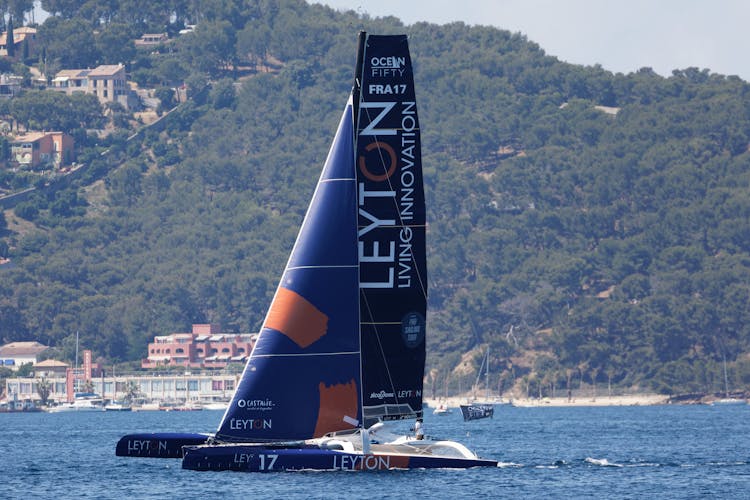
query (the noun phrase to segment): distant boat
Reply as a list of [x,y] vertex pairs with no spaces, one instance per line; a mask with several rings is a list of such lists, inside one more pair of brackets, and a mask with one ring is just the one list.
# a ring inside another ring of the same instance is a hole
[[743,405],[748,404],[746,400],[738,398],[722,398],[712,402],[711,405]]
[[92,393],[76,393],[72,402],[63,403],[50,407],[47,411],[50,413],[75,412],[100,412],[104,411],[104,403],[102,398],[98,394]]
[[494,415],[494,405],[489,403],[469,403],[465,404],[461,404],[460,407],[464,421],[476,420],[486,418],[492,418]]
[[0,413],[18,413],[35,412],[39,412],[44,411],[39,407],[31,400],[19,401],[14,398],[9,400],[0,401]]
[[126,402],[120,401],[114,401],[109,403],[104,406],[104,410],[108,412],[123,412],[132,411],[132,405]]
[[448,416],[446,415],[452,414],[452,410],[446,405],[442,404],[440,404],[433,412],[434,415],[441,416]]
[[229,404],[228,400],[227,402],[214,402],[202,403],[202,406],[204,410],[219,410],[226,411],[229,405]]
[[725,390],[725,397],[712,402],[711,405],[736,405],[747,404],[747,401],[745,399],[737,398],[730,396],[727,368],[726,357],[727,356],[723,355],[723,371]]
[[[377,36],[360,33],[353,90],[344,111],[313,197],[260,333],[230,405],[214,435],[137,434],[122,437],[115,452],[122,456],[183,456],[182,468],[197,470],[278,471],[293,470],[355,470],[498,466],[495,460],[481,459],[460,443],[423,438],[419,432],[423,412],[427,287],[426,248],[426,214],[421,163],[420,134],[407,36]],[[412,436],[390,433],[384,421],[416,419]],[[191,444],[185,441],[202,439],[205,444]]]
[[486,418],[492,418],[494,415],[494,403],[489,401],[489,356],[490,350],[488,345],[486,353],[479,370],[478,369],[477,379],[475,383],[475,387],[479,385],[479,380],[482,374],[482,367],[485,371],[485,382],[487,393],[485,402],[470,402],[465,404],[461,404],[460,407],[464,421],[468,421]]

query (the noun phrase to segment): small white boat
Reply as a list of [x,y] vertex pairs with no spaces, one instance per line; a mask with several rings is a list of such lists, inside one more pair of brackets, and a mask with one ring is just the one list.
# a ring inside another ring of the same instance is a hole
[[105,405],[104,408],[105,411],[116,411],[120,412],[127,411],[132,411],[132,406],[127,403],[118,401],[114,401]]
[[224,402],[218,401],[220,402],[213,402],[203,403],[202,406],[204,410],[219,410],[224,411],[228,408],[229,404],[229,402]]
[[738,398],[733,398],[724,398],[716,400],[711,403],[712,406],[717,405],[742,405],[747,404],[746,400]]
[[98,394],[90,393],[77,393],[72,402],[64,403],[49,408],[48,412],[52,413],[71,412],[100,412],[104,411],[103,399]]
[[433,414],[439,416],[444,416],[448,415],[452,413],[451,409],[445,405],[441,404],[433,411]]

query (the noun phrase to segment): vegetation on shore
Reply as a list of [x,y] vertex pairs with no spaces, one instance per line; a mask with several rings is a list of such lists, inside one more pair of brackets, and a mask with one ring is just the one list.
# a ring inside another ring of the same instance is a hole
[[[89,173],[68,188],[47,190],[0,218],[0,256],[10,256],[13,265],[0,268],[0,341],[36,339],[69,353],[77,330],[84,345],[111,362],[142,359],[151,337],[189,329],[191,323],[218,322],[229,332],[257,331],[302,218],[351,83],[356,32],[409,33],[422,123],[429,226],[430,312],[428,384],[453,391],[473,384],[483,349],[490,345],[492,382],[502,389],[515,385],[542,396],[584,384],[608,384],[667,393],[723,391],[725,366],[733,389],[750,385],[750,85],[742,80],[688,67],[665,79],[648,68],[626,75],[559,62],[521,35],[493,28],[419,23],[405,27],[396,18],[371,18],[294,0],[236,0],[189,14],[198,27],[172,50],[128,56],[129,71],[144,82],[187,80],[193,90],[210,81],[210,91],[172,112],[162,131],[148,131],[128,142],[123,131],[90,142],[84,158]],[[49,29],[77,25],[103,34],[122,22],[137,32],[157,31],[157,23],[139,26],[116,16],[85,17],[73,12],[45,21]]]

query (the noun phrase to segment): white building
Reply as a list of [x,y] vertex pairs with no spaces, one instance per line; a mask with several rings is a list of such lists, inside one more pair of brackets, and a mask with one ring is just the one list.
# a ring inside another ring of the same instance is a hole
[[13,342],[0,346],[0,364],[4,367],[9,368],[15,371],[22,365],[31,363],[33,365],[37,363],[38,356],[43,352],[49,348],[35,341],[31,342]]

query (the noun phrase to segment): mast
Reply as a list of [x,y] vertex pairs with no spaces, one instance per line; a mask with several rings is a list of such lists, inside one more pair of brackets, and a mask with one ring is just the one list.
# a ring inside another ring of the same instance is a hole
[[[359,117],[359,105],[361,90],[364,55],[367,38],[367,33],[364,31],[360,31],[358,38],[358,46],[355,66],[354,81],[352,92],[353,118],[353,123],[357,125]],[[355,146],[354,151],[356,155],[356,149],[357,135],[355,130],[354,135],[354,142]],[[356,156],[351,161],[356,162]]]
[[[353,140],[353,155],[351,159],[354,171],[356,175],[357,141],[358,136],[356,126],[359,119],[359,114],[364,54],[367,41],[367,33],[360,30],[358,38],[358,46],[355,66],[354,81],[351,98],[352,104],[352,122],[354,126],[352,130]],[[361,386],[359,392],[359,408],[363,409],[365,404],[364,385],[364,372],[362,360],[362,331],[361,320],[362,314],[361,307],[361,303],[358,299],[357,304],[357,312],[358,322],[357,334],[359,358],[359,378]],[[357,290],[360,291],[360,286],[361,278],[359,270],[359,257],[357,260]],[[361,420],[357,425],[365,431],[367,428],[363,411]],[[369,447],[369,440],[363,432],[363,448]],[[358,210],[358,203],[352,207],[354,215],[356,221]]]
[[486,369],[485,367],[486,373],[486,378],[485,382],[486,386],[486,401],[489,402],[489,360],[490,348],[488,344],[488,349],[486,355]]

